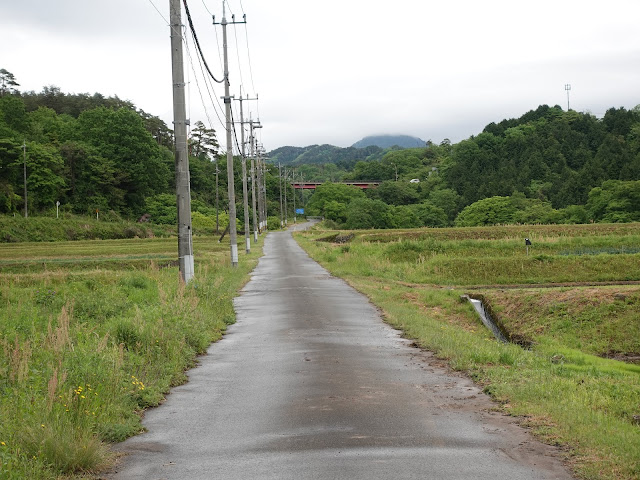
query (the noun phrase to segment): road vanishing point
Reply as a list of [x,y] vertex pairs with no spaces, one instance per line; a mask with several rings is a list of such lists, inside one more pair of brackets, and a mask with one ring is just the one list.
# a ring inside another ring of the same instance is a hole
[[174,389],[162,406],[148,411],[143,422],[147,432],[118,445],[124,456],[107,478],[156,480],[239,479],[438,479],[488,479],[531,480],[572,478],[563,465],[556,449],[538,442],[513,419],[492,410],[492,401],[466,377],[450,371],[429,353],[415,347],[385,323],[368,299],[322,268],[297,245],[289,232],[272,232],[265,239],[264,254],[235,304],[237,320],[222,340],[212,345],[197,367],[189,372],[189,382]]

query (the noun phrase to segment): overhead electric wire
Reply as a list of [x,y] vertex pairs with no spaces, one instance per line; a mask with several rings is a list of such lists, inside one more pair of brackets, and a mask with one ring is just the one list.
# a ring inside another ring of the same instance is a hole
[[209,15],[213,16],[212,12],[209,10],[204,0],[202,0],[203,5],[209,14]]
[[[211,128],[213,127],[213,123],[209,115],[207,107],[202,92],[194,66],[191,55],[189,50],[187,48],[189,63],[193,71],[196,84],[200,97],[202,106],[203,106],[207,119]],[[199,57],[198,58],[202,74],[205,82],[205,86],[215,113],[218,120],[224,127],[224,123],[220,117],[214,101],[214,97],[211,92],[212,88],[210,89],[209,83],[207,81],[207,76],[205,75],[203,67]]]
[[188,20],[189,26],[195,43],[200,56],[202,60],[207,71],[213,80],[217,83],[224,83],[224,78],[221,80],[216,79],[209,67],[204,56],[198,40],[198,39],[190,14],[187,3],[187,0],[183,0],[183,2]]
[[[247,23],[244,24],[245,30],[245,36],[247,55],[250,75],[251,85],[253,89],[253,93],[257,95],[253,78],[251,59],[249,45],[248,32]],[[243,15],[246,15],[243,6],[242,0],[239,1]],[[236,41],[237,44],[237,38]]]
[[169,21],[167,21],[167,20],[157,7],[153,2],[153,0],[148,0],[160,16],[167,24],[168,25],[169,25]]
[[250,53],[248,36],[248,32],[246,24],[245,25],[245,32],[246,44],[247,54],[249,69],[251,84],[255,95],[256,94],[257,96],[257,94],[254,83],[253,77],[251,60]]
[[244,82],[242,72],[241,63],[239,53],[239,46],[237,36],[237,28],[235,22],[234,25],[234,34],[236,46],[236,53],[238,61],[238,67],[240,79],[240,85],[244,85]]
[[246,156],[242,154],[242,149],[241,149],[238,141],[237,134],[235,127],[235,121],[233,115],[233,108],[230,108],[232,129],[235,141],[236,146],[238,151],[238,154],[243,157],[246,158]]

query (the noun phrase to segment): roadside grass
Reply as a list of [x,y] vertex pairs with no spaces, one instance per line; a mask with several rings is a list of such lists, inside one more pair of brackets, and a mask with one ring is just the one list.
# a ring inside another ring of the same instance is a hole
[[[417,343],[448,362],[452,368],[466,372],[496,400],[496,408],[515,416],[545,442],[563,447],[567,461],[577,476],[586,479],[640,479],[640,427],[636,419],[640,412],[640,366],[601,357],[606,355],[633,356],[640,341],[639,286],[536,288],[502,288],[516,284],[533,284],[635,280],[640,272],[638,253],[592,253],[603,249],[630,248],[636,246],[640,224],[628,224],[618,230],[617,225],[512,227],[464,229],[426,229],[407,231],[357,231],[349,244],[314,241],[335,233],[317,229],[296,234],[296,238],[315,260],[368,296],[382,310],[387,321]],[[470,291],[482,293],[511,335],[532,341],[531,348],[497,342],[476,316],[471,305],[459,297]],[[548,258],[538,259],[525,253],[523,234],[532,239],[533,248],[543,250]],[[562,254],[566,251],[583,251],[587,243],[592,254]]]
[[[239,268],[230,267],[228,243],[218,244],[216,237],[194,239],[196,258],[196,276],[188,285],[180,284],[177,266],[160,266],[158,259],[177,253],[176,241],[158,239],[105,242],[49,243],[45,252],[40,244],[21,244],[20,259],[38,258],[45,266],[37,272],[13,273],[0,266],[0,476],[4,479],[23,479],[88,478],[112,461],[109,443],[118,442],[141,431],[141,413],[147,407],[159,405],[170,388],[186,381],[185,370],[195,365],[198,357],[235,321],[232,300],[256,264],[261,248],[253,248],[250,256],[241,256]],[[74,268],[74,251],[94,261],[92,268]],[[147,256],[133,267],[126,256],[132,253]],[[0,257],[4,260],[13,260],[1,246]],[[52,260],[66,258],[70,261],[60,265]]]

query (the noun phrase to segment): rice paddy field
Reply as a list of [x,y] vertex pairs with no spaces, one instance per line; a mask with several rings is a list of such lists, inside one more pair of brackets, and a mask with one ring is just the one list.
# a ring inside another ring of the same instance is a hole
[[[318,227],[295,236],[308,253],[335,275],[345,279],[381,309],[387,321],[423,348],[433,351],[454,369],[466,372],[494,398],[496,409],[513,416],[543,441],[560,447],[570,468],[579,479],[639,479],[640,471],[640,224],[592,225],[525,226],[337,232]],[[463,295],[480,298],[511,342],[502,344],[492,336]]]
[[185,372],[235,318],[231,301],[257,262],[261,249],[254,246],[251,256],[241,255],[239,268],[230,267],[228,242],[220,244],[217,237],[195,237],[194,244],[196,275],[188,285],[180,282],[177,264],[177,240],[173,238],[2,244],[0,251],[0,479],[25,479],[92,478],[114,459],[109,446],[141,431],[141,415],[145,408],[158,405],[170,388],[186,381]]

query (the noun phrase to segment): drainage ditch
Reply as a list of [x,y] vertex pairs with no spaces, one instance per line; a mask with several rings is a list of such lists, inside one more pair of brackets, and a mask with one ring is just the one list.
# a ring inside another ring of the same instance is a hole
[[498,324],[493,318],[486,307],[482,298],[474,298],[468,295],[463,295],[462,298],[468,300],[473,306],[476,311],[479,315],[484,325],[492,332],[496,339],[504,343],[509,343],[508,335]]

